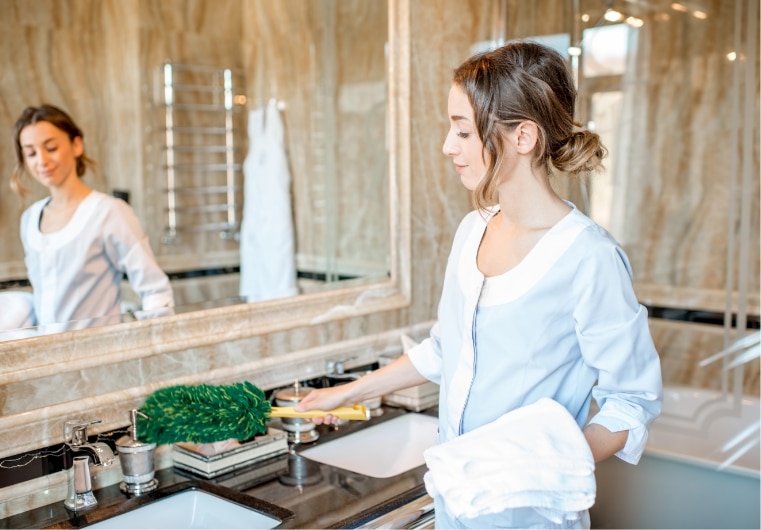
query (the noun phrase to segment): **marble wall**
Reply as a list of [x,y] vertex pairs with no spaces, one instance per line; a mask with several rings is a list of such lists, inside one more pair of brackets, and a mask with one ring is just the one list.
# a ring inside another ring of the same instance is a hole
[[[430,320],[434,318],[450,243],[459,220],[470,209],[469,198],[440,148],[447,130],[446,99],[452,69],[468,56],[472,45],[503,31],[508,38],[567,32],[575,19],[570,2],[545,0],[535,2],[507,1],[507,28],[494,28],[496,2],[484,0],[415,0],[410,2],[411,102],[411,251],[410,305],[337,320],[326,319],[284,330],[257,326],[255,318],[242,317],[206,330],[204,341],[182,341],[187,328],[204,324],[198,319],[140,323],[153,338],[152,346],[132,346],[131,335],[114,333],[111,356],[79,334],[63,337],[71,359],[43,368],[46,352],[37,351],[32,340],[0,347],[0,408],[6,429],[0,435],[0,458],[55,442],[56,426],[45,423],[80,406],[83,411],[94,410],[104,419],[103,430],[120,426],[128,408],[137,405],[150,389],[169,382],[228,382],[247,378],[266,388],[288,383],[292,378],[321,372],[327,357],[345,355],[359,363],[375,358],[379,352],[398,352],[400,332],[423,336]],[[645,303],[661,306],[724,312],[724,281],[743,266],[751,271],[742,293],[737,291],[737,273],[732,287],[736,307],[745,303],[752,314],[758,314],[759,249],[758,188],[759,161],[757,141],[731,144],[732,139],[758,138],[758,84],[758,59],[751,25],[743,23],[739,39],[745,59],[739,77],[747,76],[751,90],[736,121],[721,110],[733,108],[737,94],[732,87],[735,70],[712,51],[727,45],[724,34],[734,32],[735,3],[728,0],[705,0],[691,3],[703,6],[709,18],[691,20],[671,12],[669,25],[656,26],[658,13],[670,8],[663,2],[652,2],[663,9],[648,14],[638,35],[637,56],[643,60],[626,80],[627,96],[638,105],[620,133],[630,157],[617,211],[625,221],[619,234],[634,265],[637,292]],[[652,319],[651,325],[667,383],[716,388],[721,386],[721,365],[697,368],[697,362],[723,347],[728,340],[722,327]],[[102,39],[115,39],[121,31],[139,31],[133,13],[159,8],[149,2],[87,2],[70,12],[51,1],[48,10],[22,11],[19,3],[1,0],[15,22],[38,16],[26,25],[10,24],[14,42],[28,42],[33,34],[52,24],[121,21],[120,29]],[[24,53],[32,66],[55,56],[58,85],[52,90],[73,109],[85,107],[67,87],[64,63],[54,54],[75,48],[76,36],[58,46],[40,46]],[[0,90],[18,90],[0,109],[4,123],[24,104],[21,87],[38,85],[41,74],[32,67],[10,75],[4,71]],[[290,32],[270,35],[262,52],[255,46],[241,55],[240,64],[248,69],[262,53],[266,57],[293,46]],[[249,2],[245,12],[300,20],[309,13],[285,11],[279,2]],[[158,17],[168,26],[175,17],[186,17],[200,25],[215,13],[195,11],[182,3]],[[746,393],[759,393],[759,362],[753,362],[743,372],[743,387]],[[0,498],[19,510],[28,505],[22,486],[0,491]],[[584,199],[583,186],[559,178],[557,184],[566,196]],[[749,232],[731,216],[743,208],[743,200],[749,203]],[[20,61],[21,52],[0,47],[6,65]],[[602,2],[583,2],[593,23],[601,12]],[[298,60],[290,50],[283,67],[300,76],[309,74],[289,62]],[[2,226],[12,226],[15,213],[2,202]],[[83,123],[112,138],[114,124]],[[134,82],[136,100],[145,88],[125,74],[125,87]],[[286,76],[273,81],[278,95],[288,83]],[[163,31],[144,29],[142,34],[150,42]],[[122,157],[143,156],[138,145]],[[121,68],[90,58],[105,70]],[[745,190],[739,177],[746,170],[750,177]],[[371,100],[377,86],[361,87]],[[338,6],[329,14],[339,20],[343,13]],[[27,375],[24,366],[35,365],[34,378]],[[248,337],[242,329],[255,328],[256,336]],[[144,56],[152,49],[134,44]],[[1,159],[7,164],[7,145]],[[124,116],[132,115],[124,103]],[[98,48],[95,42],[84,54]]]
[[244,3],[245,19],[243,41],[245,71],[249,73],[249,94],[254,101],[264,102],[273,97],[283,103],[293,190],[295,218],[296,247],[303,267],[308,270],[325,270],[331,261],[338,264],[338,274],[381,276],[388,272],[388,226],[385,221],[388,208],[387,71],[388,10],[385,2],[349,1],[304,2],[300,0],[258,1]]
[[[285,144],[292,177],[292,196],[298,268],[311,272],[324,272],[329,267],[335,274],[384,277],[389,269],[389,225],[383,221],[388,207],[388,156],[385,106],[387,95],[385,44],[387,40],[387,9],[384,2],[287,0],[272,3],[253,0],[190,1],[121,0],[44,2],[32,11],[22,0],[2,0],[1,42],[4,65],[0,94],[5,104],[0,109],[0,128],[9,132],[24,106],[50,102],[67,110],[84,130],[88,154],[100,164],[97,173],[86,176],[88,183],[103,191],[126,190],[161,264],[168,272],[238,265],[238,241],[218,236],[222,229],[194,230],[230,221],[227,210],[208,211],[228,203],[226,193],[212,190],[226,185],[224,136],[211,131],[226,127],[221,88],[223,68],[232,70],[234,102],[231,117],[234,135],[234,221],[240,221],[243,205],[241,165],[248,150],[248,114],[274,98],[279,102],[286,133]],[[175,132],[176,170],[178,237],[167,243],[166,111],[163,86],[163,64],[175,64],[174,77],[175,89],[174,127],[205,128],[207,134]],[[0,281],[24,278],[23,255],[18,236],[19,201],[11,194],[0,195],[0,220],[6,228],[0,238]],[[0,173],[9,176],[15,164],[12,143],[0,145]],[[44,189],[27,179],[31,193],[25,204],[45,195]],[[237,289],[222,282],[215,298],[237,295]],[[194,291],[180,286],[178,304],[186,301],[181,293]]]

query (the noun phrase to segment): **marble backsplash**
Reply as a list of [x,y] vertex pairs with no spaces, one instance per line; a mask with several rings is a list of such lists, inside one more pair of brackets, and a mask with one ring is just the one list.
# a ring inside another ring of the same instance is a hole
[[[154,360],[156,369],[152,376],[140,359],[129,362],[115,362],[104,372],[100,366],[73,371],[80,377],[79,384],[61,383],[57,375],[52,375],[36,388],[40,398],[48,393],[57,395],[51,401],[65,402],[67,409],[83,411],[79,415],[87,420],[105,418],[104,422],[90,428],[93,433],[103,433],[122,428],[129,424],[129,408],[139,408],[143,393],[164,384],[191,384],[201,382],[218,384],[247,380],[266,390],[289,386],[295,381],[317,377],[327,373],[327,361],[344,360],[345,369],[375,363],[380,356],[393,356],[402,353],[402,334],[421,340],[432,324],[427,322],[412,327],[397,329],[348,341],[279,354],[260,355],[269,348],[249,341],[225,344],[223,348],[189,348],[184,362],[171,355],[159,355]],[[3,458],[41,446],[33,432],[50,432],[50,438],[42,442],[42,446],[61,444],[63,424],[56,411],[57,406],[43,406],[22,414],[3,411],[3,416],[15,416],[18,422],[7,422],[2,437],[4,450],[0,460],[2,465],[14,465]],[[0,489],[0,518],[63,500],[66,494],[66,473],[58,473]],[[95,488],[121,482],[121,472],[117,462],[116,466],[105,468],[93,468]],[[168,446],[159,446],[156,456],[156,469],[173,465]],[[226,368],[214,368],[216,356],[224,357]],[[229,364],[229,359],[236,356],[239,362]],[[275,341],[270,347],[280,349]],[[258,349],[259,357],[250,354]],[[13,389],[14,383],[5,386]],[[51,424],[48,419],[55,417]]]

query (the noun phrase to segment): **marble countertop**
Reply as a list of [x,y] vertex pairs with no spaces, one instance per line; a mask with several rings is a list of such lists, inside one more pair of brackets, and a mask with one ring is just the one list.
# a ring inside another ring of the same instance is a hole
[[[156,471],[159,487],[155,492],[129,499],[116,484],[93,491],[99,503],[93,510],[78,514],[67,511],[61,502],[44,506],[0,520],[0,528],[80,528],[129,510],[183,487],[187,483],[201,483],[230,490],[241,496],[239,500],[252,502],[261,501],[285,510],[279,515],[293,513],[285,518],[280,528],[351,528],[360,526],[425,495],[423,476],[427,467],[423,465],[389,478],[374,478],[298,457],[292,451],[212,479],[204,479],[173,467]],[[327,441],[379,422],[404,414],[405,410],[384,406],[384,414],[367,422],[355,422],[337,430],[320,425],[320,441]],[[294,458],[303,459],[308,468],[293,469]]]

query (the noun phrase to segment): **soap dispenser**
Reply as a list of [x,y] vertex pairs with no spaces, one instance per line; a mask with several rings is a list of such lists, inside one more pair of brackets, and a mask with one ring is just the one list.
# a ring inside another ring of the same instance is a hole
[[137,414],[143,414],[134,408],[130,412],[130,423],[129,434],[122,437],[116,441],[116,446],[119,456],[124,480],[120,486],[121,491],[130,495],[138,496],[155,490],[159,483],[154,477],[154,452],[156,444],[139,442],[137,434]]

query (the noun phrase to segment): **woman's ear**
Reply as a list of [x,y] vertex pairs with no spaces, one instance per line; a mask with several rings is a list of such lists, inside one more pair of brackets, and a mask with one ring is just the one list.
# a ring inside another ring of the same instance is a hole
[[82,137],[78,136],[73,138],[72,143],[72,149],[75,159],[83,155],[84,149],[83,144]]
[[538,127],[533,121],[523,121],[518,125],[514,131],[514,139],[517,151],[522,154],[529,154],[534,148],[538,141]]

